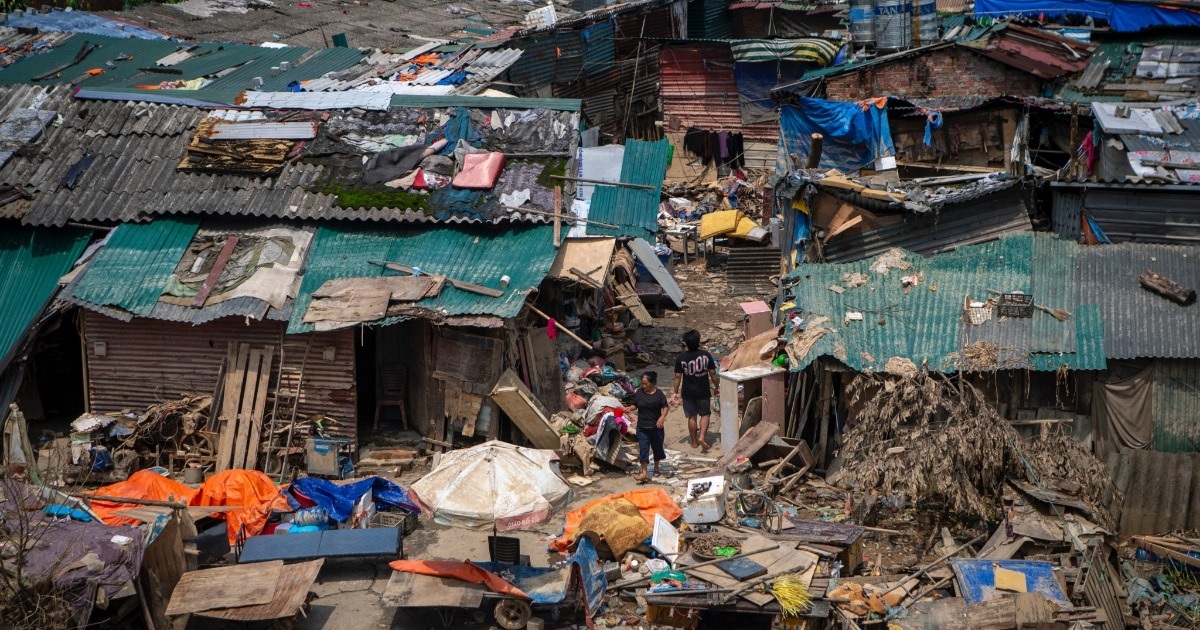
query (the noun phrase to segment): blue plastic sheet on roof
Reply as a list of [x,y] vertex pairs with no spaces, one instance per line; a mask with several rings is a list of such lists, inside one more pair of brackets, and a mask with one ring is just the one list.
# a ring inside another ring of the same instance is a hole
[[[778,118],[775,99],[770,95],[777,82],[780,63],[779,62],[734,63],[734,75],[740,103],[740,109],[743,123],[752,123],[775,120]],[[806,68],[812,66],[788,61],[787,66]]]
[[1037,19],[1046,18],[1056,18],[1068,15],[1079,15],[1106,19],[1115,32],[1134,32],[1155,27],[1200,27],[1200,9],[1129,2],[1094,0],[978,0],[975,5],[975,16],[1018,16]]
[[803,97],[794,104],[783,105],[780,116],[780,145],[787,155],[799,154],[802,158],[808,155],[813,133],[820,133],[824,138],[819,167],[823,169],[836,168],[845,172],[856,171],[873,163],[876,158],[895,154],[885,107],[874,101],[850,103]]
[[333,519],[339,523],[347,521],[351,515],[354,505],[369,489],[373,491],[373,497],[377,508],[397,508],[416,513],[420,510],[411,500],[407,492],[398,485],[386,479],[376,476],[360,480],[351,484],[338,485],[328,480],[310,477],[299,478],[290,485],[289,492],[300,495],[326,510]]

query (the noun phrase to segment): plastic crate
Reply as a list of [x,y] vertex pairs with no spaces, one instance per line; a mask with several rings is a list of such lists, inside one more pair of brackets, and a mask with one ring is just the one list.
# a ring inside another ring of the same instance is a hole
[[1018,293],[1005,293],[1001,295],[998,305],[998,314],[1000,317],[1021,318],[1032,318],[1034,307],[1033,295]]
[[373,528],[398,527],[402,528],[405,535],[411,534],[416,528],[418,516],[416,513],[399,512],[377,512],[372,519],[369,526]]

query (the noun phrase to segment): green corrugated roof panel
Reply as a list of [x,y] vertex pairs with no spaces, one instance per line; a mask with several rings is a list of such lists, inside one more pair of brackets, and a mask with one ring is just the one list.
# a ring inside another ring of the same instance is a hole
[[47,305],[57,289],[59,279],[69,271],[89,241],[91,234],[86,230],[70,229],[48,229],[6,226],[0,232],[0,304],[4,304],[4,317],[0,319],[0,373],[8,365],[26,333]]
[[99,306],[115,307],[139,316],[148,316],[158,301],[166,284],[198,229],[199,219],[184,219],[162,218],[149,223],[121,225],[113,232],[104,248],[98,253],[74,288],[73,298]]
[[626,142],[620,180],[624,183],[652,186],[653,190],[625,187],[597,185],[594,191],[589,212],[589,218],[598,222],[619,225],[616,229],[589,224],[588,233],[594,235],[652,238],[657,229],[657,218],[661,187],[665,176],[671,148],[667,139],[652,142],[632,140]]
[[1077,339],[1076,352],[1068,354],[1043,353],[1030,355],[1030,361],[1036,371],[1054,371],[1061,367],[1077,370],[1104,370],[1108,366],[1105,354],[1102,315],[1100,304],[1086,304],[1077,306],[1072,317],[1062,324],[1072,325]]
[[557,254],[552,242],[553,227],[544,225],[487,231],[448,227],[412,229],[332,225],[319,228],[309,257],[289,327],[289,333],[310,332],[314,326],[302,322],[314,292],[330,279],[358,277],[377,277],[391,273],[369,261],[387,261],[417,267],[426,272],[498,289],[501,276],[508,275],[511,282],[502,297],[494,298],[457,289],[447,283],[438,296],[420,301],[416,306],[437,310],[445,315],[491,315],[508,319],[517,315],[530,291],[538,286],[547,274]]
[[[204,89],[249,89],[254,78],[261,77],[264,81],[261,91],[286,91],[290,82],[314,79],[332,71],[343,70],[357,63],[364,55],[356,48],[331,48],[322,50],[315,53],[303,63],[296,65],[297,61],[312,51],[302,48],[292,48],[266,49],[254,47],[259,51],[266,51],[254,55],[250,61],[208,84]],[[279,66],[283,62],[288,62],[293,65],[289,71],[272,76],[270,68]]]
[[1200,442],[1200,424],[1196,420],[1200,415],[1200,362],[1193,360],[1157,359],[1155,363],[1153,391],[1153,429],[1152,448],[1157,451],[1174,452],[1194,452]]
[[[154,65],[157,60],[175,51],[180,43],[168,40],[150,40],[117,38],[86,34],[76,34],[49,52],[28,56],[19,62],[0,70],[0,84],[36,83],[42,85],[69,82],[77,79],[90,69],[98,68],[104,71],[101,75],[86,78],[78,83],[83,87],[99,87],[124,83],[141,73],[140,68]],[[99,46],[78,63],[62,69],[57,77],[34,82],[32,78],[72,62],[85,41]],[[112,61],[123,54],[133,56],[129,61]],[[155,75],[164,79],[172,75]],[[111,60],[112,66],[105,65]]]
[[581,110],[582,101],[578,99],[536,98],[518,98],[475,96],[448,96],[406,95],[398,94],[392,96],[391,107],[426,108],[455,107],[521,109],[546,109],[556,111],[564,111],[577,112]]
[[[800,266],[788,276],[797,283],[794,289],[795,304],[808,322],[818,315],[830,318],[824,326],[832,329],[792,369],[801,369],[820,356],[833,356],[856,371],[882,371],[890,357],[904,358],[933,371],[955,372],[959,348],[983,339],[997,344],[1015,363],[1002,360],[1002,365],[1027,364],[1035,370],[1053,370],[1064,364],[1073,369],[1104,369],[1103,330],[1097,305],[1080,305],[1066,325],[1074,325],[1076,338],[1089,340],[1079,344],[1078,351],[1040,355],[1029,353],[1030,320],[994,318],[976,327],[963,324],[963,305],[965,298],[982,301],[989,297],[988,290],[1030,292],[1034,271],[1034,236],[1026,233],[927,257],[906,251],[904,260],[913,265],[908,270],[893,268],[885,275],[872,271],[880,256],[845,264],[812,264]],[[864,273],[869,281],[861,287],[849,288],[840,279],[847,273]],[[915,274],[922,276],[921,283],[905,291],[900,278]],[[862,312],[863,321],[845,322],[848,312]],[[1064,257],[1073,264],[1073,250],[1065,250]],[[846,288],[842,294],[829,290],[834,285]]]
[[[1031,291],[1037,304],[1053,309],[1059,309],[1073,313],[1076,309],[1077,298],[1076,283],[1075,243],[1047,233],[1034,234],[1033,251],[1033,274]],[[1074,353],[1076,349],[1076,327],[1070,320],[1060,321],[1040,310],[1034,310],[1029,351],[1040,353]]]

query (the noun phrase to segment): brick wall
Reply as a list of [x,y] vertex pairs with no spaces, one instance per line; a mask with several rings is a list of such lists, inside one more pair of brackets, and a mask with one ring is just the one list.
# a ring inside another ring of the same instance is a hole
[[826,82],[826,99],[840,101],[855,101],[878,96],[890,96],[919,98],[980,96],[991,97],[1008,95],[1017,96],[1037,95],[1041,86],[1041,80],[1026,73],[960,47],[952,46],[927,53],[864,69],[855,73],[830,79]]

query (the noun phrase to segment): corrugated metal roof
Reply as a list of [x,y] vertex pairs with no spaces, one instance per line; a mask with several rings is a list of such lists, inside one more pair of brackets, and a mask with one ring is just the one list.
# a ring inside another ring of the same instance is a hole
[[591,224],[587,230],[589,235],[626,236],[652,239],[657,229],[657,219],[661,188],[665,176],[671,148],[668,140],[664,139],[654,142],[631,140],[626,142],[620,177],[620,182],[654,187],[649,189],[615,186],[597,185],[592,198],[588,218],[597,221],[621,226],[616,229]]
[[1103,314],[1105,345],[1109,359],[1160,358],[1200,358],[1200,311],[1197,306],[1180,306],[1139,286],[1138,276],[1147,269],[1190,287],[1200,288],[1200,247],[1151,244],[1124,243],[1115,245],[1080,246],[1077,253],[1078,277],[1078,302],[1099,304]]
[[1114,502],[1110,507],[1110,512],[1120,516],[1119,535],[1124,536],[1139,534],[1160,535],[1169,532],[1200,529],[1200,502],[1194,497],[1200,497],[1200,456],[1196,453],[1164,453],[1151,450],[1122,449],[1108,455],[1107,464],[1118,492],[1112,493]]
[[[1033,244],[1033,271],[1031,291],[1043,306],[1073,313],[1077,311],[1075,249],[1075,242],[1053,238],[1036,238]],[[1075,327],[1064,326],[1051,315],[1041,310],[1035,310],[1032,320],[1032,328],[1029,349],[1033,352],[1059,352],[1072,353],[1076,351]]]
[[[121,84],[142,73],[140,68],[154,65],[154,61],[175,51],[178,43],[167,40],[127,39],[87,34],[80,34],[63,41],[50,52],[25,58],[21,62],[0,70],[0,84],[34,83],[34,78],[59,68],[58,73],[38,82],[44,84],[71,82],[78,80],[79,85],[93,87]],[[99,46],[92,50],[78,63],[73,63],[75,57],[83,50],[85,43],[89,46]],[[91,69],[102,69],[104,74],[90,77],[84,73]],[[115,60],[124,55],[130,55],[131,59],[124,61]],[[157,82],[172,75],[161,75]]]
[[[976,327],[963,324],[964,299],[987,300],[989,290],[1030,292],[1036,239],[1054,239],[1046,234],[1017,234],[979,245],[965,246],[953,252],[927,256],[907,252],[905,258],[911,269],[894,268],[886,275],[871,270],[877,258],[842,264],[810,264],[801,266],[789,274],[795,304],[808,322],[818,315],[828,317],[827,331],[805,357],[798,357],[793,369],[801,369],[819,356],[833,356],[856,371],[882,371],[890,357],[901,357],[934,371],[956,371],[962,365],[957,355],[967,345],[986,340],[999,346],[998,369],[1052,370],[1063,364],[1074,369],[1104,369],[1103,345],[1079,344],[1075,353],[1030,353],[1031,320],[995,318]],[[1085,312],[1056,325],[1075,328],[1077,337],[1102,337],[1099,319]],[[845,273],[865,273],[868,284],[848,289],[841,279]],[[920,275],[920,283],[906,290],[901,283],[901,276]],[[862,321],[845,321],[847,312],[862,312]],[[841,295],[828,287],[843,286]]]
[[1053,224],[1055,232],[1067,238],[1079,238],[1081,231],[1081,213],[1086,205],[1086,210],[1113,242],[1165,243],[1184,245],[1200,244],[1200,207],[1195,202],[1198,188],[1193,184],[1146,183],[1051,183]]
[[0,55],[0,68],[14,64],[27,56],[41,54],[51,51],[55,45],[72,37],[74,33],[64,32],[43,31],[32,33],[21,33],[18,29],[0,25],[0,50],[5,50]]
[[30,329],[57,291],[59,279],[71,269],[90,239],[90,231],[70,228],[51,230],[6,226],[0,232],[0,304],[4,304],[4,316],[0,322],[0,374],[8,366]]
[[724,39],[732,36],[732,22],[730,17],[728,0],[689,0],[687,8],[688,22],[687,32],[689,36],[699,38]]
[[[953,250],[958,247],[989,241],[1010,233],[1032,231],[1032,225],[1024,202],[1018,189],[1010,184],[964,200],[942,206],[938,212],[929,212],[909,217],[906,221],[856,235],[838,237],[830,240],[825,249],[826,260],[830,262],[850,262],[877,255],[895,247],[926,255]],[[857,195],[854,204],[858,205],[862,197]]]
[[[549,223],[547,216],[514,212],[493,212],[496,200],[490,195],[484,201],[487,209],[449,199],[438,213],[426,212],[421,208],[343,207],[325,187],[330,171],[342,168],[304,160],[288,162],[277,176],[264,177],[231,174],[182,172],[177,169],[198,123],[208,112],[198,108],[115,101],[84,101],[72,98],[70,88],[0,87],[0,112],[10,111],[11,103],[26,105],[41,100],[40,109],[62,114],[63,124],[48,127],[36,143],[0,167],[0,182],[33,192],[33,200],[22,200],[0,209],[2,215],[22,218],[29,225],[60,226],[70,222],[130,222],[163,215],[203,214],[288,219],[337,219],[423,223]],[[492,146],[510,147],[533,141],[522,133],[526,124],[540,124],[538,150],[570,155],[577,144],[576,123],[579,100],[452,97],[450,103],[466,98],[470,104],[488,106],[468,112],[479,120],[502,108],[520,118],[523,107],[551,106],[545,111],[533,112],[532,120],[485,134]],[[424,112],[435,126],[438,112],[430,106],[423,112],[398,107],[377,115],[381,124],[415,119]],[[59,187],[65,174],[88,152],[94,160],[74,188]],[[501,178],[505,185],[529,185],[537,198],[540,187],[506,179],[510,171],[529,174],[528,160],[513,159]],[[556,118],[559,135],[548,133],[545,118]],[[423,106],[431,103],[428,99],[414,99]]]
[[72,292],[73,299],[100,306],[111,306],[139,316],[148,316],[157,304],[165,286],[198,229],[198,219],[180,219],[166,218],[143,224],[124,224],[118,227],[110,237],[107,244],[94,258]]
[[733,58],[727,43],[694,46],[662,46],[659,53],[660,91],[664,121],[675,117],[685,125],[693,125],[712,131],[726,130],[742,132],[746,139],[777,141],[779,134],[778,121],[743,124],[740,100],[733,70]]
[[584,52],[584,42],[580,33],[572,30],[558,30],[555,35],[556,49],[556,54],[554,80],[556,83],[574,81],[583,78]]
[[589,77],[606,71],[612,68],[615,60],[615,39],[614,21],[609,20],[587,28],[582,31],[582,35],[584,42],[584,73]]
[[577,99],[543,98],[509,98],[501,97],[452,95],[448,96],[408,95],[392,95],[390,105],[394,108],[433,108],[448,107],[526,109],[546,109],[556,111],[578,112],[581,108],[581,101]]
[[1095,47],[1070,38],[1063,37],[1042,29],[1031,28],[1005,22],[1002,27],[993,29],[985,46],[971,47],[984,55],[1043,79],[1057,78],[1082,71],[1087,67],[1088,60]]
[[520,44],[523,54],[509,69],[507,75],[510,82],[517,84],[518,94],[533,95],[540,89],[554,83],[557,58],[557,42],[555,34],[551,31],[537,35]]
[[277,109],[293,109],[322,110],[359,108],[374,110],[387,110],[391,105],[392,95],[385,93],[359,91],[339,92],[280,92],[246,91],[241,96],[238,104],[247,107],[261,107]]
[[1157,360],[1155,364],[1155,374],[1153,390],[1154,428],[1151,447],[1156,451],[1179,452],[1194,452],[1200,444],[1200,400],[1200,362],[1193,360]]
[[415,306],[430,309],[443,316],[464,315],[491,315],[504,318],[516,317],[528,295],[546,276],[557,254],[553,244],[553,228],[549,226],[526,227],[486,231],[449,227],[422,230],[404,229],[373,229],[340,225],[323,225],[318,230],[295,305],[288,333],[310,332],[313,326],[302,322],[314,292],[330,279],[358,277],[377,277],[385,275],[384,268],[369,261],[394,262],[419,268],[424,271],[497,289],[501,276],[508,275],[511,282],[502,297],[494,298],[460,290],[448,284],[437,297],[419,301]]

